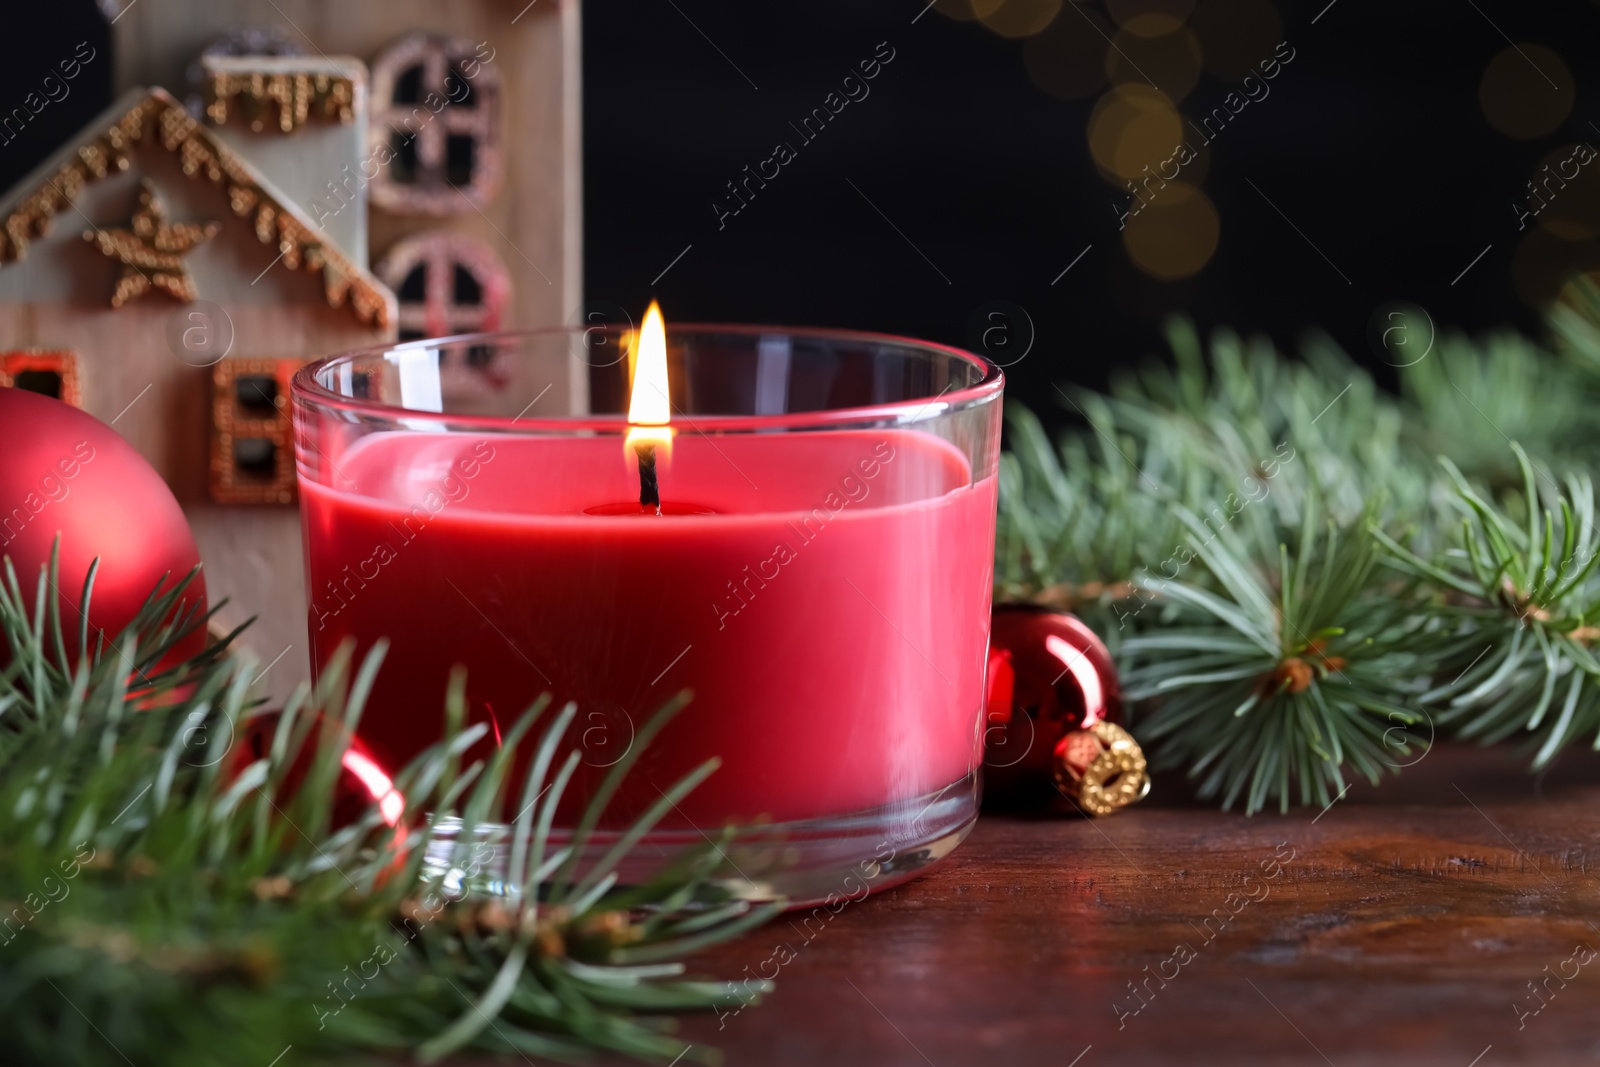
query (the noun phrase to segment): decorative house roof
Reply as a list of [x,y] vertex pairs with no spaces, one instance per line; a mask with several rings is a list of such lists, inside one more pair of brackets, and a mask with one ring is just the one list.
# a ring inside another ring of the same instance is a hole
[[285,268],[321,274],[326,300],[331,307],[348,306],[361,322],[387,328],[396,318],[394,296],[376,277],[356,266],[348,254],[318,228],[298,206],[280,193],[258,170],[187,113],[181,104],[163,89],[132,89],[0,200],[0,266],[25,258],[32,239],[46,235],[55,216],[73,208],[78,194],[88,184],[127,169],[134,149],[156,147],[178,156],[185,176],[224,187],[235,217],[248,220],[260,242],[277,244]]
[[239,115],[256,133],[272,129],[285,134],[293,133],[309,121],[333,121],[348,125],[354,121],[362,92],[360,65],[331,59],[296,56],[251,56],[206,56],[202,62],[207,117],[220,126]]

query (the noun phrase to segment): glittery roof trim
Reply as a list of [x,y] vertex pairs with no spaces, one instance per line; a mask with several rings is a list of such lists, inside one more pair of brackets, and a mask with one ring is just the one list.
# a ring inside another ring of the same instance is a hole
[[297,208],[264,189],[262,177],[234,151],[220,142],[163,89],[153,89],[101,132],[90,132],[73,153],[31,193],[26,192],[0,226],[0,265],[24,259],[32,239],[46,235],[54,217],[72,206],[85,185],[127,169],[134,146],[153,143],[179,156],[185,176],[225,187],[234,215],[249,221],[262,243],[277,243],[285,267],[320,274],[329,307],[348,306],[361,322],[386,329],[394,319],[394,296],[373,276],[355,265],[335,243],[323,236]]
[[286,135],[313,121],[336,122],[350,126],[355,120],[360,78],[336,69],[311,69],[326,65],[302,58],[208,57],[203,63],[207,119],[220,126],[237,117],[259,133],[271,128]]

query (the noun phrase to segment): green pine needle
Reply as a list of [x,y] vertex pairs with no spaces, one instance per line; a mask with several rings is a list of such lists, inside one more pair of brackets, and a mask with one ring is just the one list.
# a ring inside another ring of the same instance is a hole
[[1225,809],[1241,803],[1248,815],[1273,802],[1286,811],[1291,802],[1327,804],[1344,788],[1346,767],[1371,780],[1413,758],[1411,729],[1424,718],[1413,709],[1421,688],[1403,624],[1384,604],[1386,593],[1373,581],[1376,545],[1364,522],[1343,529],[1306,514],[1296,547],[1281,546],[1277,567],[1257,568],[1245,554],[1245,541],[1230,530],[1213,531],[1189,514],[1194,553],[1221,593],[1186,582],[1154,580],[1150,590],[1174,604],[1172,623],[1123,642],[1129,700],[1153,702],[1155,711],[1141,724],[1140,735],[1157,743],[1156,767],[1184,768],[1204,798],[1220,797]]
[[1266,342],[1217,331],[1206,353],[1191,327],[1179,322],[1169,332],[1174,359],[1119,378],[1108,395],[1063,389],[1060,397],[1075,427],[1052,443],[1031,411],[1011,408],[1009,449],[1002,457],[996,572],[997,600],[1029,600],[1080,613],[1108,641],[1124,673],[1135,725],[1156,766],[1186,769],[1201,794],[1247,810],[1330,801],[1353,774],[1373,780],[1422,759],[1436,735],[1491,742],[1524,737],[1538,768],[1579,737],[1600,736],[1600,582],[1593,488],[1600,457],[1587,424],[1600,396],[1600,284],[1576,283],[1551,318],[1558,355],[1514,334],[1475,340],[1435,334],[1433,321],[1417,310],[1389,315],[1383,338],[1400,378],[1400,395],[1388,394],[1322,335],[1308,337],[1302,362],[1283,358]]
[[[659,1061],[712,1055],[673,1036],[669,1012],[743,1006],[771,985],[687,980],[674,959],[763,922],[782,906],[735,900],[720,880],[731,833],[687,851],[648,885],[616,889],[615,866],[664,809],[650,811],[601,862],[579,865],[580,842],[558,842],[551,829],[572,762],[559,748],[573,708],[549,716],[541,699],[522,716],[494,760],[462,768],[462,756],[484,729],[462,727],[462,678],[455,678],[443,737],[395,777],[407,809],[398,830],[373,805],[353,824],[335,828],[332,806],[341,759],[383,655],[379,647],[357,667],[341,649],[313,689],[301,688],[282,711],[259,758],[235,740],[262,712],[250,692],[256,665],[216,644],[194,659],[157,670],[166,655],[207,618],[183,600],[187,581],[151,599],[122,635],[90,641],[86,623],[69,637],[60,614],[54,561],[33,590],[24,587],[7,560],[0,615],[7,650],[0,687],[0,1041],[9,1064],[74,1065],[269,1063],[292,1046],[296,1063],[346,1062],[352,1054],[387,1054],[432,1062],[465,1050],[568,1060],[599,1050]],[[517,787],[524,813],[500,845],[522,877],[521,894],[491,896],[486,846],[473,844],[478,825],[504,809],[514,739],[537,746],[533,769]],[[713,768],[708,765],[666,792],[678,799]],[[604,796],[586,811],[583,826],[596,826]],[[683,704],[679,699],[649,724],[653,731]]]
[[1600,748],[1600,665],[1590,648],[1600,636],[1600,584],[1595,578],[1600,552],[1593,487],[1587,475],[1568,475],[1565,490],[1541,482],[1524,450],[1512,448],[1521,478],[1520,494],[1506,494],[1522,517],[1518,522],[1477,492],[1453,464],[1445,463],[1459,494],[1463,518],[1459,545],[1432,562],[1385,538],[1399,569],[1434,584],[1439,591],[1437,653],[1442,658],[1441,682],[1423,696],[1443,709],[1439,720],[1463,737],[1492,742],[1530,734],[1535,767],[1544,767],[1568,742],[1591,732]]

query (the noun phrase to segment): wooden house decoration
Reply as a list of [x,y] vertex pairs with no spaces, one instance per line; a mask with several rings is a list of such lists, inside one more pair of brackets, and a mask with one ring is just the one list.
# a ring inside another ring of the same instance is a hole
[[[575,317],[582,304],[578,0],[340,0],[164,0],[123,5],[111,28],[118,101],[0,199],[0,385],[50,392],[115,425],[162,473],[184,507],[197,539],[213,599],[230,598],[223,625],[258,616],[245,641],[270,669],[262,686],[279,698],[309,673],[302,555],[289,418],[289,378],[309,359],[397,338],[559,324]],[[490,346],[477,346],[444,371],[443,389],[465,397],[491,393],[511,379]],[[585,365],[574,359],[537,370],[552,386],[537,403],[546,414],[587,410]]]
[[[336,236],[347,250],[379,264],[406,239],[438,233],[470,238],[491,254],[468,263],[469,271],[493,262],[503,268],[508,290],[500,328],[523,329],[557,325],[582,318],[581,5],[577,0],[163,0],[113,0],[121,10],[111,28],[117,86],[182,85],[200,54],[250,64],[237,50],[252,39],[273,50],[272,62],[346,56],[359,57],[370,72],[354,125],[337,128],[364,137],[346,177],[338,166],[308,165],[299,143],[327,126],[310,123],[289,134],[275,128],[252,131],[243,112],[231,106],[218,134],[227,137]],[[587,365],[575,359],[540,370],[542,380],[556,383],[535,411],[587,411]],[[325,211],[354,190],[367,204],[359,240],[336,229],[354,210]],[[291,157],[281,168],[272,152]]]
[[[265,660],[305,645],[300,532],[293,500],[293,462],[287,430],[287,371],[315,354],[386,341],[394,336],[397,314],[394,295],[350,253],[319,230],[311,215],[162,89],[132,89],[0,200],[0,365],[9,378],[58,368],[61,396],[115,426],[163,475],[184,507],[207,568],[210,595],[232,600],[221,621],[230,624],[259,613],[250,647]],[[227,441],[229,470],[214,482],[212,381],[264,359],[284,360],[268,423],[251,423],[243,441]],[[228,500],[269,501],[242,509]]]

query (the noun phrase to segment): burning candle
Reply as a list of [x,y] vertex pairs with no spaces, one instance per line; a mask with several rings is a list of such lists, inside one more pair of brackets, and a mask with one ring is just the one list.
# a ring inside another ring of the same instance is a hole
[[654,509],[657,515],[661,513],[656,450],[659,445],[670,444],[670,416],[664,323],[658,305],[653,301],[646,313],[639,336],[635,371],[630,395],[628,443],[636,454],[639,470],[641,507]]
[[[614,803],[607,824],[620,827],[660,798],[660,791],[713,755],[722,766],[668,817],[661,840],[760,819],[791,841],[791,864],[775,883],[794,899],[824,896],[849,869],[880,887],[947,853],[975,818],[991,587],[1001,386],[999,370],[959,350],[873,335],[720,327],[666,330],[654,305],[639,329],[597,339],[627,345],[630,365],[592,366],[594,331],[427,341],[333,358],[303,370],[293,385],[314,665],[351,637],[362,652],[381,636],[392,643],[360,727],[366,750],[391,771],[439,736],[446,679],[454,664],[466,665],[470,716],[499,737],[539,692],[579,705],[571,739],[586,755],[570,789],[575,808],[630,746],[638,726],[680,689],[694,698],[652,743]],[[627,415],[519,416],[541,385],[533,374],[517,374],[486,416],[481,392],[454,398],[444,384],[469,351],[488,350],[514,372],[571,345],[599,406],[626,393]],[[426,410],[380,402],[408,396],[426,398]]]

